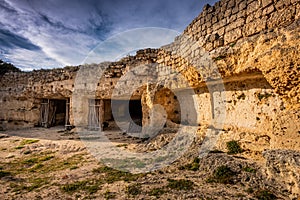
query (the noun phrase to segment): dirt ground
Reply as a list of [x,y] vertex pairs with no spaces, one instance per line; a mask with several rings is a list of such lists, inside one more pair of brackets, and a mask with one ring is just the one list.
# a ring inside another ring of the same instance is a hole
[[[133,174],[116,170],[102,164],[91,155],[77,134],[64,131],[62,126],[48,129],[38,128],[23,130],[0,132],[0,193],[1,199],[277,199],[288,199],[286,193],[280,190],[281,186],[265,180],[259,164],[238,156],[232,156],[222,152],[211,152],[204,161],[197,160],[197,141],[185,156],[164,169],[142,174]],[[130,137],[124,140],[119,140],[122,133],[113,132],[107,134],[116,139],[116,146],[128,149],[149,145],[149,141],[145,143]]]

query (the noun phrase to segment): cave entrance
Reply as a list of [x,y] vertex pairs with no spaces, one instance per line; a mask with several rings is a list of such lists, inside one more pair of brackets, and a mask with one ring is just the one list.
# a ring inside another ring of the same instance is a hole
[[57,126],[65,126],[67,129],[70,125],[69,118],[69,99],[42,99],[40,113],[40,126],[48,128],[50,127]]
[[[116,118],[120,124],[126,124],[120,129],[124,129],[129,130],[131,126],[130,123],[131,119],[137,125],[142,126],[142,107],[141,100],[130,100],[128,105],[128,100],[122,100],[100,99],[89,99],[89,104],[88,125],[89,129],[98,129],[102,128],[104,130],[115,130],[121,128],[117,126],[114,118]],[[112,103],[113,105],[113,110],[112,110]]]

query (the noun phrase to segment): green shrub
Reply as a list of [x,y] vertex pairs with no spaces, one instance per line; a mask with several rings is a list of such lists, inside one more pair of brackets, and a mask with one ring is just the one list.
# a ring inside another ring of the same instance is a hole
[[243,168],[243,171],[251,173],[255,173],[256,171],[257,170],[251,167],[250,167],[247,166]]
[[217,61],[225,59],[227,57],[225,55],[221,55],[212,59],[215,61]]
[[39,140],[29,139],[25,139],[27,140],[22,140],[20,144],[20,146],[23,146],[27,144],[31,144],[39,142]]
[[5,62],[1,60],[0,61],[0,76],[1,76],[8,72],[20,72],[21,70],[13,65],[13,64]]
[[206,181],[209,182],[213,182],[227,184],[232,184],[233,182],[233,177],[235,174],[229,167],[222,165],[224,166],[219,166],[218,168],[214,170],[213,176],[212,176]]
[[267,93],[261,94],[263,93],[258,93],[257,96],[260,101],[265,98],[266,99],[272,96],[272,94]]
[[259,200],[273,200],[277,198],[276,196],[269,191],[267,190],[260,190],[255,193],[255,197]]
[[0,178],[7,176],[10,176],[11,174],[11,173],[6,171],[0,170]]
[[168,187],[172,189],[181,190],[189,190],[193,189],[194,185],[194,183],[192,181],[183,179],[176,180],[172,179],[168,179],[168,183],[169,182],[167,186]]
[[85,191],[89,193],[90,194],[97,192],[99,188],[99,183],[95,183],[92,181],[86,180],[82,180],[84,181],[79,181],[69,184],[63,185],[61,188],[64,192],[69,193],[73,193],[77,191]]
[[154,188],[148,193],[150,196],[154,196],[158,198],[159,197],[166,192],[166,191],[160,188]]
[[141,187],[140,184],[132,184],[134,185],[130,185],[126,188],[126,192],[128,195],[132,195],[135,196],[141,193],[142,191],[140,187]]
[[242,149],[237,141],[231,140],[233,141],[230,141],[226,143],[228,151],[229,154],[233,154],[242,153],[243,151],[243,149]]
[[105,181],[108,183],[112,183],[118,181],[122,181],[122,180],[126,182],[135,181],[140,177],[144,175],[140,174],[134,174],[127,172],[119,171],[115,169],[105,166],[91,170],[94,171],[92,172],[97,174],[101,173],[104,173],[105,175],[104,181]]
[[182,170],[188,170],[197,171],[199,169],[200,165],[199,162],[200,164],[200,160],[197,156],[193,161],[193,162],[183,166],[181,166],[177,169]]
[[109,199],[115,199],[116,195],[114,192],[110,192],[108,189],[104,194],[104,198],[108,200]]

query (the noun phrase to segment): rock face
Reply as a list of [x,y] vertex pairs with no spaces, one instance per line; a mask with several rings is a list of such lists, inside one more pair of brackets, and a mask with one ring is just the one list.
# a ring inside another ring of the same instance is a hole
[[[245,135],[256,135],[245,140],[243,145],[249,147],[248,143],[257,142],[256,136],[268,139],[256,150],[277,146],[299,150],[299,114],[298,110],[300,106],[299,87],[299,61],[300,5],[298,0],[288,1],[269,1],[223,0],[212,6],[205,6],[201,14],[185,29],[184,33],[176,38],[174,42],[158,49],[146,49],[137,51],[136,56],[129,56],[115,62],[77,67],[66,67],[62,69],[44,70],[29,72],[15,72],[7,73],[1,78],[0,85],[1,89],[0,93],[1,99],[0,109],[1,129],[9,129],[21,127],[30,127],[40,124],[40,112],[43,99],[67,99],[70,103],[68,109],[69,120],[71,125],[76,125],[74,118],[78,112],[84,124],[88,124],[88,99],[130,98],[142,101],[143,125],[150,123],[150,111],[153,104],[161,104],[165,110],[169,121],[175,123],[183,122],[195,125],[206,125],[224,129],[230,132],[230,137],[225,134],[224,138],[241,138]],[[95,87],[86,83],[86,77],[90,77],[95,71],[103,66],[107,68]],[[138,76],[133,70],[142,65],[149,66]],[[81,92],[83,100],[79,106],[72,99]],[[84,67],[89,70],[84,74],[78,75],[79,70]],[[157,82],[149,82],[148,76]],[[116,85],[120,86],[120,90],[116,92]],[[117,93],[117,97],[112,97],[112,93]],[[137,88],[130,93],[132,88]],[[81,110],[75,110],[81,106]]]
[[263,154],[267,161],[266,164],[266,174],[271,178],[283,183],[286,185],[288,190],[292,193],[290,197],[291,198],[297,198],[297,196],[300,192],[300,153],[298,152],[293,151],[289,150],[271,150],[263,153]]

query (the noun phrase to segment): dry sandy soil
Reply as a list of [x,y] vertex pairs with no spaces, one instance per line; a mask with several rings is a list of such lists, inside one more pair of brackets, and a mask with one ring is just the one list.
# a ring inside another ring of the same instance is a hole
[[[99,162],[89,153],[84,144],[75,133],[63,131],[63,127],[49,129],[39,128],[24,130],[0,132],[0,193],[1,199],[277,199],[289,199],[282,185],[266,180],[260,164],[246,159],[241,155],[231,155],[221,152],[212,152],[202,161],[197,160],[197,148],[202,142],[196,140],[190,150],[179,160],[161,170],[143,174],[133,174],[120,171],[105,166]],[[129,149],[147,147],[152,141],[145,142],[137,141],[127,136],[127,139],[119,141],[115,144],[120,148]],[[111,131],[110,135],[116,135],[120,138],[121,133]]]

